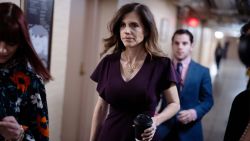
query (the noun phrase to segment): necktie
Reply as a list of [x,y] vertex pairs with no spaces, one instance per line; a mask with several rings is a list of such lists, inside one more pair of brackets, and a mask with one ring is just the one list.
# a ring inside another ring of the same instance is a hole
[[182,63],[178,62],[177,65],[177,66],[176,70],[180,78],[181,81],[178,85],[177,83],[177,88],[180,93],[182,89],[182,80],[181,76],[182,70],[183,68]]
[[176,70],[177,72],[180,76],[181,77],[182,70],[183,68],[182,63],[179,62],[178,61]]

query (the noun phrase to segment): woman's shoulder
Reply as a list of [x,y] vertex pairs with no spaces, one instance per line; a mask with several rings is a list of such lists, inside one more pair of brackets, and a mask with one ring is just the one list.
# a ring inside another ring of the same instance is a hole
[[116,61],[114,60],[120,59],[120,53],[119,52],[117,53],[108,54],[101,58],[102,63],[103,62],[107,62],[105,63],[109,62]]
[[242,105],[249,104],[250,102],[250,90],[246,90],[244,91],[243,91],[240,93],[234,98],[233,105],[239,105],[240,103],[240,105],[244,104]]
[[249,90],[245,90],[240,93],[235,97],[235,101],[248,100],[249,100],[250,96],[250,90],[248,89]]
[[171,63],[171,59],[168,57],[154,56],[152,56],[151,59],[152,60],[156,62],[158,62],[158,64],[165,65],[163,64],[167,65]]

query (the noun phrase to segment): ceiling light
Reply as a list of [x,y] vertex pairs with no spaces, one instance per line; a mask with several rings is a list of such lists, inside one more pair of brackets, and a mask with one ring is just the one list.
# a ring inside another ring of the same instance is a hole
[[214,34],[217,39],[222,39],[224,37],[224,33],[220,31],[216,31],[215,34]]

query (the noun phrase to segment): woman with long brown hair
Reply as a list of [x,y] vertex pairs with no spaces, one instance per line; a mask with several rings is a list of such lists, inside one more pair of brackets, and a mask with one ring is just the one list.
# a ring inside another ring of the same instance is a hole
[[[151,117],[153,122],[152,126],[144,130],[143,134],[140,134],[143,141],[158,140],[155,136],[156,127],[163,122],[169,119],[176,114],[179,109],[179,100],[176,85],[177,81],[178,81],[173,67],[169,58],[165,56],[157,44],[158,40],[158,34],[153,15],[147,6],[139,3],[130,3],[121,7],[117,12],[111,21],[109,28],[111,36],[104,40],[105,52],[114,46],[114,52],[111,54],[104,57],[91,76],[91,79],[97,82],[97,90],[99,94],[92,121],[92,126],[90,138],[91,141],[131,141],[135,140],[135,135],[133,125],[133,121],[137,115],[144,114]],[[163,112],[155,116],[155,112],[161,93],[163,93],[167,100],[167,105]]]
[[44,81],[46,82],[50,80],[51,76],[47,69],[45,68],[34,49],[31,42],[27,26],[27,22],[21,9],[13,3],[0,3],[0,140],[28,140],[49,141],[49,131],[48,114],[46,96],[44,85]]

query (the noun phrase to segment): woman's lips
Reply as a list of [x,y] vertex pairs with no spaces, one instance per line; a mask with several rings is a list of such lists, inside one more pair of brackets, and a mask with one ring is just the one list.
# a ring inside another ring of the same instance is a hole
[[0,58],[7,58],[9,56],[7,55],[0,55]]

